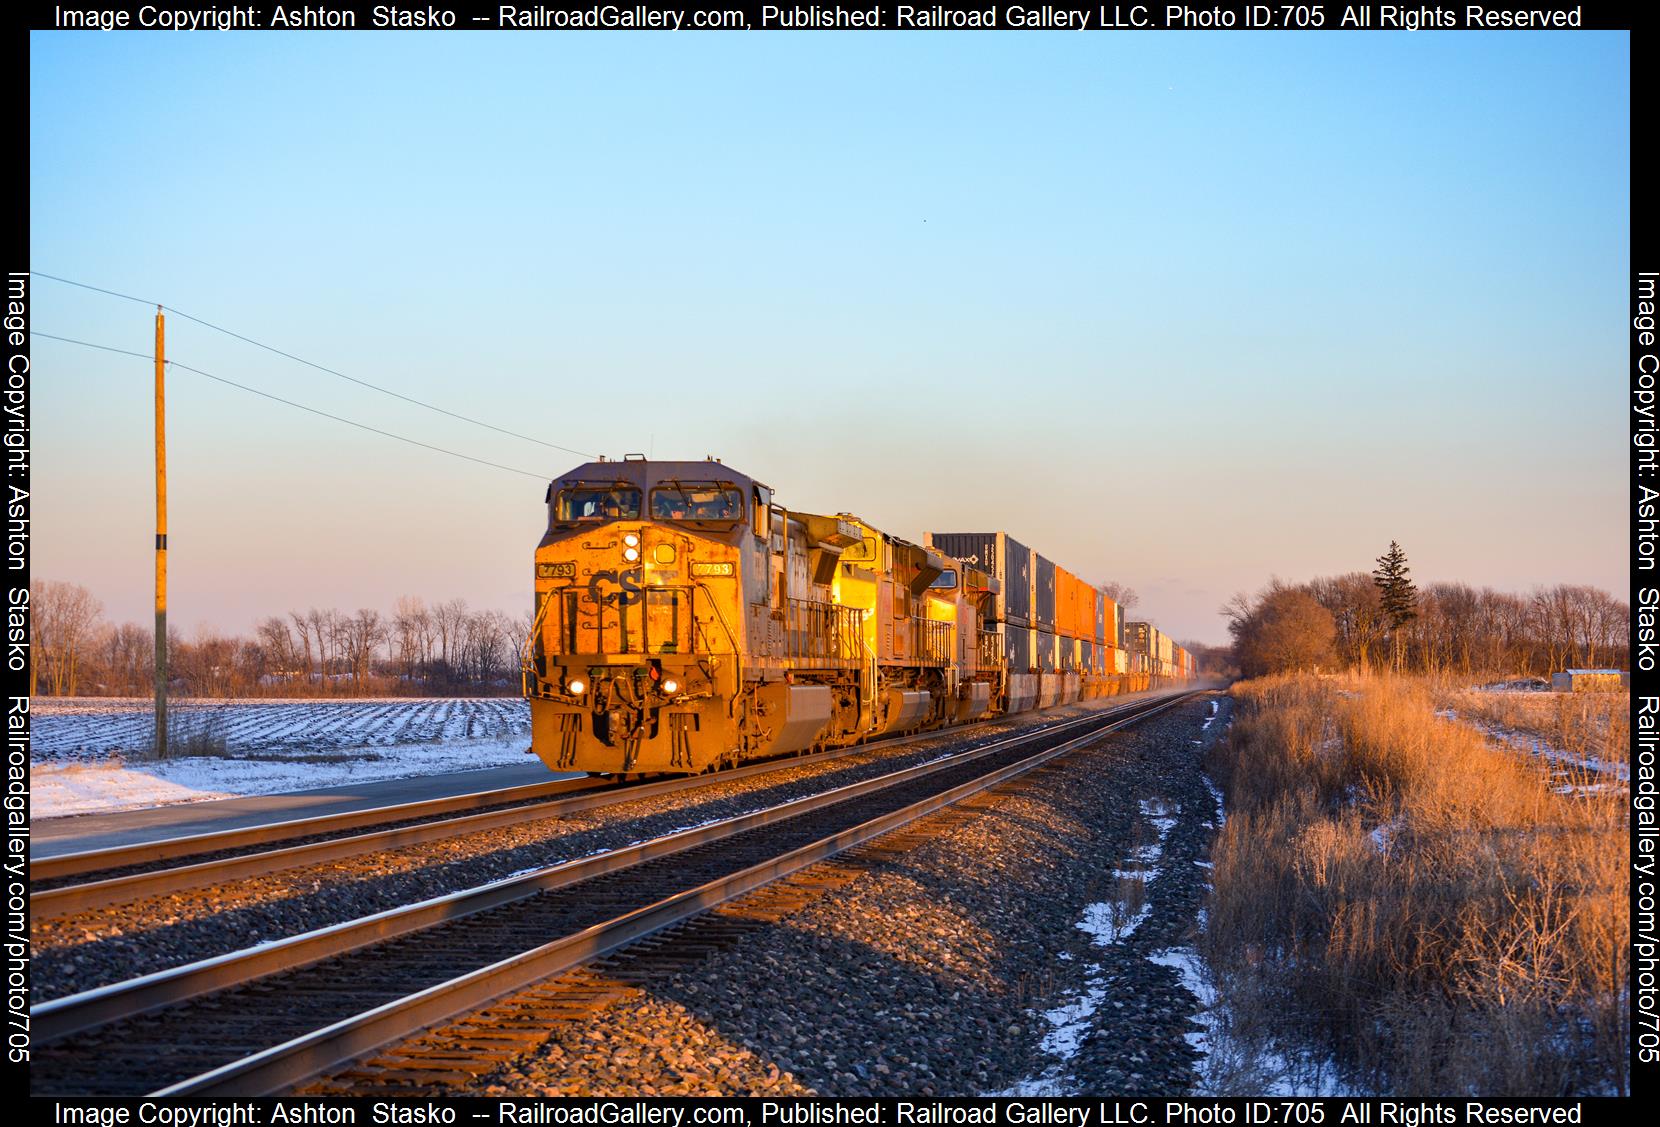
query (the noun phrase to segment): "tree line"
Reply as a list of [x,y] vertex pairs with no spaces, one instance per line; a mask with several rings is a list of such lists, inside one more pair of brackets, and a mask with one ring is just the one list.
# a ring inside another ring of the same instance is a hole
[[[190,639],[168,630],[169,692],[187,696],[505,695],[519,692],[519,651],[530,625],[529,615],[517,617],[495,610],[472,610],[462,598],[429,605],[419,598],[402,597],[389,616],[373,609],[296,611],[263,619],[249,638],[203,627]],[[154,691],[155,632],[138,624],[106,622],[99,601],[81,585],[49,580],[31,583],[30,695],[146,696]]]
[[1276,579],[1254,596],[1239,593],[1222,608],[1233,639],[1233,657],[1244,677],[1301,669],[1392,669],[1427,673],[1546,675],[1567,668],[1628,667],[1630,607],[1627,603],[1596,587],[1560,584],[1520,594],[1454,582],[1438,582],[1419,587],[1411,581],[1404,551],[1393,542],[1373,573],[1355,572],[1293,584]]

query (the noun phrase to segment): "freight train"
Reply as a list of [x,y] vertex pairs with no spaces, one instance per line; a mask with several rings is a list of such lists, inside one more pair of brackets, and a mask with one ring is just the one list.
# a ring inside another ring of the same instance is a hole
[[767,486],[714,460],[660,462],[631,457],[583,464],[549,484],[547,530],[535,552],[535,617],[522,654],[523,686],[532,714],[532,749],[550,769],[619,775],[704,772],[751,760],[838,746],[1193,680],[1198,672],[1189,655],[1147,623],[1124,623],[1118,604],[1097,589],[1003,533],[930,533],[917,545],[849,514],[821,515],[786,510]]

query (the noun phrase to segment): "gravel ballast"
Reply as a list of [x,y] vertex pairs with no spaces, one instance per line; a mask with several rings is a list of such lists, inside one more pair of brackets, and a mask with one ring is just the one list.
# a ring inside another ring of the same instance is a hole
[[905,745],[903,752],[877,748],[828,762],[785,768],[757,777],[515,826],[119,905],[80,915],[33,921],[32,997],[36,1003],[334,924],[810,795],[940,757],[944,754],[1067,720],[1135,698],[1125,697],[937,734]]
[[1173,968],[1154,959],[1191,940],[1207,886],[1206,854],[1219,812],[1199,765],[1202,752],[1225,729],[1227,702],[1204,699],[1188,703],[1003,789],[972,817],[950,817],[943,833],[902,854],[882,850],[880,841],[836,861],[864,866],[858,876],[686,969],[646,983],[580,1022],[555,1023],[546,1044],[447,1092],[494,1095],[817,1094],[841,1096],[898,1095],[1182,1093],[1196,1082],[1193,1016],[1200,1006]]

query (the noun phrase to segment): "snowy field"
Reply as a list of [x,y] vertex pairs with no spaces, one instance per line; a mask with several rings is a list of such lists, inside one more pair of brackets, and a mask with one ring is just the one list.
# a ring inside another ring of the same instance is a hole
[[173,706],[169,735],[176,754],[163,762],[151,754],[154,721],[149,700],[100,698],[36,699],[31,702],[33,725],[31,780],[34,817],[48,817],[296,790],[526,763],[530,718],[525,702],[517,698],[288,700],[181,700]]

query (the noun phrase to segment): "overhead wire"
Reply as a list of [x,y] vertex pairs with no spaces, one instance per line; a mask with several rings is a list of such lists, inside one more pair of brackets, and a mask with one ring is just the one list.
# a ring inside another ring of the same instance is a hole
[[[545,481],[550,475],[526,471],[431,444],[347,418],[278,396],[175,360],[168,359],[163,362],[170,367],[188,371],[223,384],[338,422],[415,446],[478,464]],[[154,361],[152,355],[34,330],[33,336]]]
[[32,276],[44,278],[72,286],[162,309],[207,328],[303,365],[358,385],[434,412],[511,437],[586,458],[595,458],[594,454],[547,441],[504,428],[485,421],[461,414],[328,367],[264,343],[161,302],[152,301],[87,283],[37,270],[31,272]]

